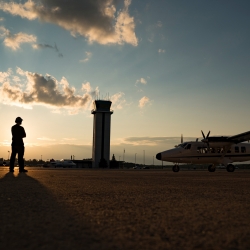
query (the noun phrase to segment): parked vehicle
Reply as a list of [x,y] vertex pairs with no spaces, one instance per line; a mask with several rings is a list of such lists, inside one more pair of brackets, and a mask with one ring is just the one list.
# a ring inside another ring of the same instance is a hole
[[76,167],[76,165],[73,161],[69,160],[65,160],[63,159],[59,161],[54,161],[48,162],[43,165],[43,167],[50,167],[59,168],[57,167],[69,168]]
[[141,169],[141,167],[137,165],[134,167],[132,168],[134,169]]

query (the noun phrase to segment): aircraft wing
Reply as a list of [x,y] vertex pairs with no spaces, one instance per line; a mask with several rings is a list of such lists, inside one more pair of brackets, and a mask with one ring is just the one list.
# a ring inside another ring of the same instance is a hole
[[228,140],[233,142],[237,144],[238,143],[246,141],[249,141],[250,139],[250,131],[243,133],[237,135],[231,136],[227,138]]

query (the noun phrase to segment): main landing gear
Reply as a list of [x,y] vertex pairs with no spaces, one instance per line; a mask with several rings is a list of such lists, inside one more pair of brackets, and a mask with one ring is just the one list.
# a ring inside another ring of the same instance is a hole
[[232,164],[228,164],[226,168],[228,172],[234,172],[235,168],[236,167]]
[[[235,168],[236,167],[232,164],[228,164],[226,167],[227,171],[230,172],[234,172]],[[216,168],[215,165],[209,165],[208,167],[208,171],[211,172],[215,172]]]
[[215,165],[209,165],[208,167],[208,171],[211,172],[215,172],[216,168]]
[[175,164],[172,168],[173,172],[179,172],[180,168],[179,169],[179,165]]

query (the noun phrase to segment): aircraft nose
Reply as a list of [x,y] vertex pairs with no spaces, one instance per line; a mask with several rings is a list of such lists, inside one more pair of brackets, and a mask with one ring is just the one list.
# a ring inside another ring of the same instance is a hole
[[162,156],[161,158],[161,153],[158,153],[156,156],[157,161],[158,160],[161,160]]

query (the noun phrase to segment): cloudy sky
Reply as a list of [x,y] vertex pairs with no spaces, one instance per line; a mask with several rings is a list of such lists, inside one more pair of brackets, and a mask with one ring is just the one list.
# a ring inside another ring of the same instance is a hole
[[180,141],[180,135],[184,134],[184,140],[201,137],[201,129],[206,133],[211,129],[211,135],[231,135],[249,131],[250,83],[250,49],[249,16],[250,2],[246,0],[235,1],[175,0],[147,0],[143,1],[127,0],[18,0],[14,1],[0,1],[0,110],[1,114],[0,157],[7,158],[11,142],[10,129],[16,117],[21,115],[27,135],[25,159],[69,158],[74,154],[76,159],[91,158],[93,116],[91,115],[92,103],[96,98],[111,99],[114,112],[112,116],[111,151],[118,158],[133,162],[136,153],[138,163],[143,163],[143,153],[145,149],[146,163],[152,163],[155,154],[173,146]]

